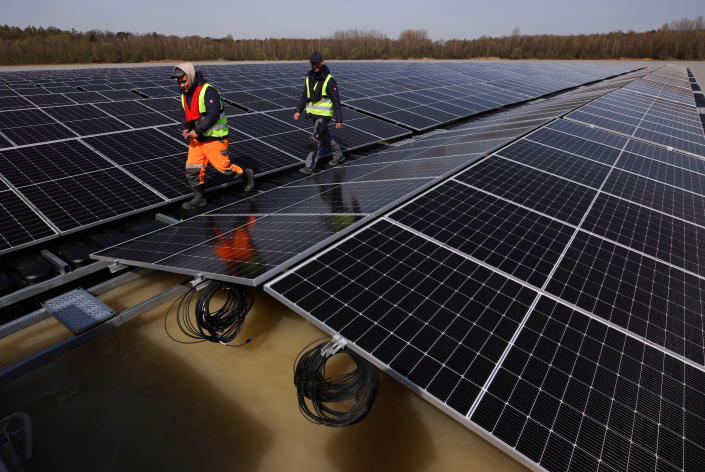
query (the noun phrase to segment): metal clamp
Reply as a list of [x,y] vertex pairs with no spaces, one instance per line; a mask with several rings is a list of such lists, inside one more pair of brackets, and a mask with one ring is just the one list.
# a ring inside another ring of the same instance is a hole
[[123,269],[128,267],[129,266],[116,262],[115,262],[109,266],[108,267],[109,270],[111,274],[113,274]]
[[321,355],[325,358],[333,356],[347,345],[348,341],[340,335],[336,334],[332,339],[321,351]]
[[210,280],[203,278],[202,274],[198,274],[190,283],[195,290],[199,291],[205,288],[210,282]]

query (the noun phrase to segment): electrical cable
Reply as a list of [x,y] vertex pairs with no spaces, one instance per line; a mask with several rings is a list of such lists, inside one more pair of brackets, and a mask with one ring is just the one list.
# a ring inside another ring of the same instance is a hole
[[[191,315],[191,306],[198,291],[196,287],[192,287],[182,296],[173,301],[165,315],[164,327],[167,334],[171,339],[179,343],[188,344],[200,343],[206,341],[218,343],[231,347],[240,347],[250,342],[254,338],[250,338],[239,344],[228,344],[239,335],[247,314],[253,305],[253,299],[246,289],[236,285],[215,281],[209,281],[195,301],[194,316]],[[194,339],[194,341],[183,341],[177,339],[169,333],[167,326],[168,317],[176,305],[176,322],[180,330],[187,338]],[[222,290],[227,294],[225,302],[217,311],[210,312],[210,303],[214,295]]]
[[[376,368],[356,353],[344,347],[332,355],[322,351],[330,343],[322,342],[305,352],[305,350],[324,338],[320,338],[305,346],[297,356],[294,366],[294,383],[296,387],[299,409],[306,418],[314,423],[334,427],[348,426],[360,422],[370,411],[379,387],[379,380]],[[349,356],[355,363],[355,370],[326,379],[326,365],[331,358],[342,354]],[[340,404],[347,401],[352,405],[346,410],[335,408],[333,404]]]

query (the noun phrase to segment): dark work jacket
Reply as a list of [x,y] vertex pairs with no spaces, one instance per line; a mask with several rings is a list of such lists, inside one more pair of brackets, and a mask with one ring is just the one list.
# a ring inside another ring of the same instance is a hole
[[[327,85],[327,93],[333,104],[333,121],[338,122],[343,122],[342,109],[336,81],[332,76]],[[309,71],[307,77],[312,77],[314,81],[323,81],[330,72],[327,66],[324,64],[316,75],[312,70]],[[303,91],[300,102],[296,110],[297,112],[302,113],[304,112],[307,101],[306,85],[304,84]]]
[[[220,139],[201,135],[206,131],[212,127],[218,119],[221,110],[220,105],[220,99],[219,92],[212,86],[206,90],[205,96],[206,112],[198,121],[192,121],[186,122],[183,118],[184,129],[191,130],[195,130],[198,135],[198,141],[211,141]],[[201,71],[197,71],[195,77],[194,83],[186,94],[186,102],[190,105],[194,92],[199,85],[206,83],[205,77]],[[182,91],[182,96],[185,94]],[[195,99],[198,100],[197,96]]]

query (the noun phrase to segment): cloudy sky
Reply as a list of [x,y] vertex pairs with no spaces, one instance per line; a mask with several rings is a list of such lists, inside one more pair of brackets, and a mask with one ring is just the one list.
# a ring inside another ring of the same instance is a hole
[[63,29],[125,31],[136,33],[156,32],[166,34],[220,37],[230,34],[235,38],[297,37],[310,38],[325,36],[338,30],[353,29],[374,29],[395,38],[404,29],[427,29],[432,39],[475,38],[483,35],[500,36],[509,34],[516,26],[524,34],[567,34],[594,33],[622,30],[646,31],[676,19],[705,15],[705,2],[701,0],[506,0],[486,1],[440,0],[436,1],[330,0],[318,2],[301,2],[289,0],[262,0],[211,2],[151,0],[121,0],[103,3],[92,0],[0,0],[3,16],[0,23],[16,26],[55,26]]

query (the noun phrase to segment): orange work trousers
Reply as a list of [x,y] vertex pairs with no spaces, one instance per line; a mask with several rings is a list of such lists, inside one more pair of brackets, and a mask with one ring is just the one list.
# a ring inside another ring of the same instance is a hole
[[199,141],[196,139],[190,139],[189,148],[186,164],[186,169],[187,175],[195,177],[195,173],[198,172],[198,182],[191,182],[194,187],[197,183],[204,184],[205,180],[206,165],[210,163],[219,173],[228,173],[233,172],[237,174],[243,174],[243,169],[236,165],[231,163],[228,149],[229,141],[226,137],[225,139],[209,141]]

